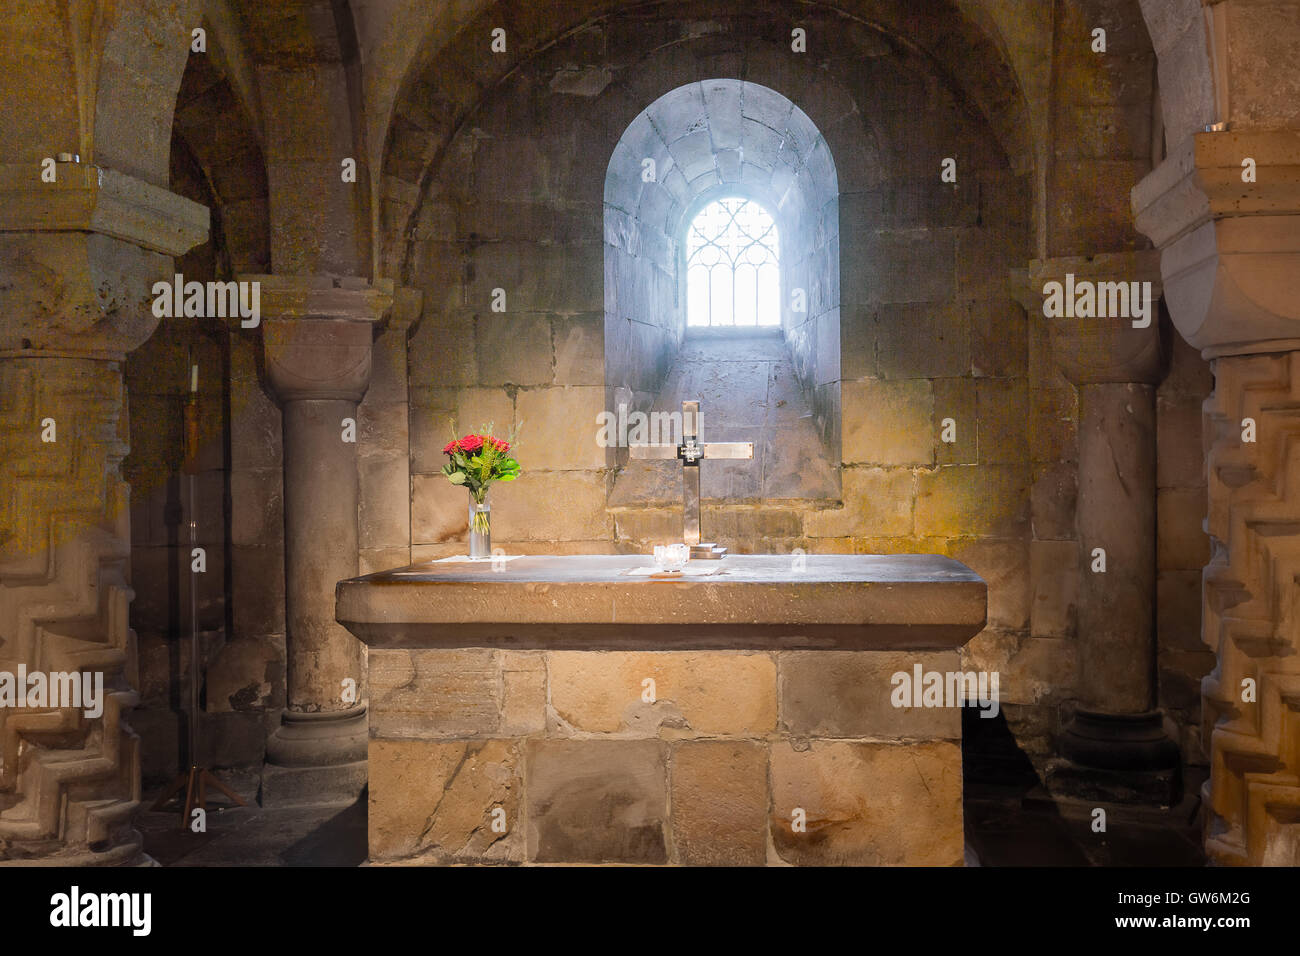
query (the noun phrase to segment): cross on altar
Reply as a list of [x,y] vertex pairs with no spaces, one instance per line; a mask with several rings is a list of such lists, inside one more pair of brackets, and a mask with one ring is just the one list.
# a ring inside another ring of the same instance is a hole
[[701,543],[700,522],[700,479],[699,462],[703,459],[753,459],[753,446],[752,442],[719,442],[703,443],[699,441],[699,425],[700,401],[682,401],[682,443],[676,446],[669,444],[635,444],[628,446],[631,457],[639,459],[679,459],[683,466],[683,492],[684,496],[683,531],[684,543],[690,546],[690,558],[720,559],[727,550],[711,543]]

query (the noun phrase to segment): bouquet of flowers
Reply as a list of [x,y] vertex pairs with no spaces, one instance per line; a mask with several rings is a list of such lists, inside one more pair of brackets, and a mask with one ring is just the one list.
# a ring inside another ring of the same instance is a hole
[[504,440],[492,436],[492,425],[488,424],[478,433],[470,433],[446,443],[443,450],[450,459],[441,471],[452,484],[466,487],[475,502],[482,505],[491,483],[497,481],[513,481],[520,474],[520,464],[508,454],[514,439]]

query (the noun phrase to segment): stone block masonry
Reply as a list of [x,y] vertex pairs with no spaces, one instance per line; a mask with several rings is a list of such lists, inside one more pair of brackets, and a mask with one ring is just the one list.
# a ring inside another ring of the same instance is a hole
[[952,708],[893,708],[890,676],[916,664],[941,672],[959,669],[958,652],[520,651],[493,649],[373,649],[369,652],[371,693],[369,831],[371,863],[402,865],[475,864],[816,865],[962,865],[962,784],[960,712]]

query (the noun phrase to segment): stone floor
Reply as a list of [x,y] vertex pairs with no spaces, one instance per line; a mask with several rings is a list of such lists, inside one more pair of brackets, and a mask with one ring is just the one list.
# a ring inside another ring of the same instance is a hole
[[[1120,807],[1108,807],[1108,833],[1098,835],[1091,830],[1091,805],[1074,807],[1053,802],[1037,787],[966,785],[967,863],[991,866],[1204,866],[1196,820],[1197,800],[1192,796],[1172,811],[1141,811]],[[207,833],[195,834],[181,828],[179,807],[145,811],[137,818],[147,852],[163,866],[358,866],[366,860],[366,805],[364,799],[351,806],[269,810],[255,806],[258,779],[256,773],[226,771],[219,776],[249,802],[250,807],[219,809],[215,800],[210,806]],[[160,789],[147,796],[146,807],[151,807]],[[1191,782],[1190,794],[1199,791],[1199,781]]]
[[1107,833],[1095,833],[1092,829],[1092,811],[1098,804],[1055,801],[1039,787],[1028,790],[967,785],[965,800],[968,866],[972,853],[982,866],[1149,866],[1196,867],[1205,865],[1198,822],[1199,798],[1189,797],[1177,808],[1158,810],[1102,804],[1107,814]]
[[365,798],[350,806],[267,809],[256,806],[259,773],[246,771],[220,771],[217,775],[250,805],[246,807],[228,806],[224,796],[210,800],[206,833],[193,833],[181,827],[181,807],[174,803],[159,812],[151,809],[164,787],[146,793],[145,809],[136,820],[143,835],[145,850],[163,866],[358,866],[367,858],[367,819]]
[[1206,774],[1205,768],[1186,768],[1182,788],[1185,795],[1178,807],[1162,810],[1120,805],[1101,805],[1106,811],[1106,833],[1092,832],[1093,811],[1098,804],[1053,799],[1043,787],[1032,763],[1016,744],[1003,715],[991,721],[978,718],[973,708],[963,710],[964,798],[968,866],[972,855],[984,866],[1203,866],[1205,862],[1198,819],[1200,790]]

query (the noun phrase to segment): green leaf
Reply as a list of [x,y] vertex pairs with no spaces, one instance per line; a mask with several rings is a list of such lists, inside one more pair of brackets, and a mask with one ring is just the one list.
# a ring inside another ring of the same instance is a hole
[[462,471],[458,470],[447,474],[447,478],[452,484],[461,485],[466,482],[466,474]]
[[519,475],[512,473],[510,474],[504,474],[500,476],[497,480],[502,481],[511,481],[515,480]]

